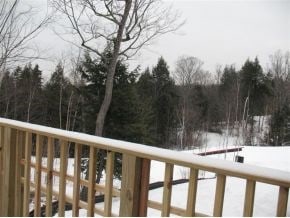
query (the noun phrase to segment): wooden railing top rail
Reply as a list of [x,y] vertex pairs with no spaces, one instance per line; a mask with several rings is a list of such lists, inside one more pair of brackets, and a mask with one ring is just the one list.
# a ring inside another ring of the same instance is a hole
[[193,168],[197,168],[203,170],[217,173],[223,175],[232,176],[256,181],[286,187],[290,187],[290,173],[284,171],[268,168],[245,164],[235,163],[223,160],[209,158],[191,154],[179,152],[153,147],[149,147],[144,145],[94,136],[82,133],[74,132],[47,127],[3,118],[0,118],[0,125],[34,133],[66,140],[99,148],[116,152],[129,154],[135,156],[182,166]]

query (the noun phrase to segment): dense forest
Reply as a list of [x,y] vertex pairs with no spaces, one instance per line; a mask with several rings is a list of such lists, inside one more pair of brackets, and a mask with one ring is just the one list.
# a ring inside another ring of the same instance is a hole
[[[138,66],[135,70],[130,71],[128,63],[121,59],[117,61],[112,102],[105,123],[103,136],[118,139],[166,148],[187,149],[201,145],[200,137],[203,132],[213,132],[220,133],[224,130],[228,130],[229,134],[241,134],[246,145],[255,145],[254,137],[268,121],[269,131],[263,137],[263,144],[268,145],[281,146],[290,142],[290,55],[279,51],[270,57],[268,66],[264,69],[260,64],[258,58],[246,60],[241,69],[236,69],[234,65],[216,67],[216,72],[208,72],[203,70],[202,61],[195,57],[185,56],[179,58],[174,70],[170,71],[165,59],[160,57],[156,65],[142,72]],[[96,125],[96,118],[105,90],[105,83],[109,58],[93,58],[87,51],[71,71],[65,68],[61,61],[55,68],[48,81],[44,82],[42,72],[38,65],[28,64],[3,73],[0,85],[0,116],[2,117],[74,131],[94,134]],[[108,57],[112,54],[107,52],[103,56]]]

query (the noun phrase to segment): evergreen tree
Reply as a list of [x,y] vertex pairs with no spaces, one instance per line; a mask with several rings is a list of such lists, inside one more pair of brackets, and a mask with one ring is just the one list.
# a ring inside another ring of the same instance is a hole
[[252,117],[256,115],[262,115],[264,114],[265,102],[267,96],[271,94],[270,80],[263,73],[262,67],[260,66],[258,58],[255,58],[255,61],[251,61],[248,59],[243,66],[240,73],[241,81],[241,93],[243,101],[248,97],[249,99],[249,113]]
[[255,58],[255,61],[251,61],[248,59],[243,66],[240,73],[241,83],[241,93],[243,104],[248,101],[247,107],[248,115],[250,119],[250,136],[246,138],[246,143],[253,146],[254,128],[254,116],[259,116],[264,115],[265,111],[265,107],[267,96],[271,95],[271,90],[270,81],[267,76],[263,74],[262,68],[259,63],[258,58]]
[[235,66],[226,66],[221,77],[219,92],[220,96],[222,110],[224,111],[223,121],[228,122],[230,122],[227,124],[233,123],[238,120],[239,114],[240,96],[240,81],[239,76],[234,67]]
[[288,145],[290,144],[290,108],[289,104],[284,104],[283,106],[274,112],[271,118],[270,123],[270,129],[269,136],[270,140],[269,143],[274,146],[280,146],[284,144],[284,143]]
[[175,108],[178,99],[176,93],[176,88],[173,80],[169,74],[169,70],[167,64],[164,59],[160,57],[157,64],[152,71],[155,82],[154,95],[154,106],[155,124],[155,128],[156,134],[155,134],[157,146],[165,147],[169,147],[170,143],[176,143],[174,142],[171,141],[175,140],[172,136],[173,130],[176,125],[175,124],[176,117],[175,114]]
[[[42,90],[42,74],[40,70],[38,65],[35,65],[33,69],[31,64],[29,64],[24,67],[22,71],[16,74],[17,78],[16,79],[17,92],[18,106],[17,115],[18,113],[18,119],[22,121],[37,123],[41,124],[44,115],[42,112],[42,104],[41,100]],[[27,101],[23,101],[24,98]]]
[[68,79],[64,75],[63,66],[59,63],[56,67],[55,71],[52,74],[49,80],[44,87],[44,94],[46,106],[46,122],[45,120],[46,125],[57,128],[66,129],[66,123],[67,111],[71,85]]
[[[106,137],[140,143],[143,142],[146,135],[147,128],[142,123],[142,114],[140,114],[140,104],[136,89],[136,79],[138,75],[138,71],[129,72],[126,64],[119,60],[117,64],[114,80],[114,87],[111,105],[107,115],[104,130],[104,136]],[[86,53],[83,63],[80,67],[80,71],[85,81],[84,86],[82,89],[84,100],[82,107],[82,119],[85,124],[85,129],[87,133],[93,134],[95,130],[95,122],[98,111],[104,96],[105,84],[108,63],[106,62],[111,55],[109,51],[107,51],[103,54],[107,57],[106,59],[94,60]],[[97,178],[97,183],[99,182],[105,165],[105,151],[98,151]],[[116,164],[115,176],[120,177],[120,156],[116,155],[115,165]]]
[[0,116],[4,117],[5,118],[12,118],[13,97],[13,93],[15,92],[11,91],[14,89],[14,82],[13,77],[9,74],[11,73],[7,71],[3,76],[0,86]]
[[144,133],[143,138],[140,143],[151,145],[157,145],[156,140],[155,136],[154,136],[156,132],[155,129],[154,107],[155,81],[153,76],[150,72],[149,68],[147,68],[144,73],[141,74],[138,81],[136,86],[140,105],[138,110],[141,118],[141,122],[144,129],[143,131]]

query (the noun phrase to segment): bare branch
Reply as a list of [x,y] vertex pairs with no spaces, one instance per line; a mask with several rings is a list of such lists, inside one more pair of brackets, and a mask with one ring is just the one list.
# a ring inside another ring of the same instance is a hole
[[26,59],[36,58],[39,56],[36,52],[37,50],[33,49],[31,45],[31,41],[41,32],[43,26],[44,26],[49,22],[50,18],[47,14],[41,21],[36,24],[33,21],[34,16],[34,12],[32,7],[28,5],[20,5],[20,1],[18,0],[11,1],[7,0],[2,0],[0,3],[0,71],[4,71],[4,69],[11,66],[11,65]]
[[68,19],[72,33],[79,36],[80,45],[88,50],[93,52],[98,56],[102,57],[102,52],[109,48],[111,54],[108,61],[105,93],[103,101],[97,115],[95,134],[101,136],[106,116],[112,99],[113,83],[117,62],[122,56],[128,58],[136,54],[143,46],[147,45],[154,39],[163,34],[177,30],[184,23],[179,21],[179,14],[172,11],[172,7],[166,8],[161,4],[159,0],[51,0],[53,7]]

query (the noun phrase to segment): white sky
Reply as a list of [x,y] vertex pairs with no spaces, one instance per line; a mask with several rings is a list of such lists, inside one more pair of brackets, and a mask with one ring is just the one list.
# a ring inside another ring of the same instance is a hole
[[[135,57],[135,60],[130,62],[131,67],[140,64],[143,69],[148,66],[150,67],[156,64],[158,57],[162,55],[170,66],[170,70],[174,70],[176,61],[180,55],[188,55],[197,57],[204,62],[204,69],[214,72],[216,65],[235,64],[239,69],[248,57],[252,59],[258,56],[264,68],[269,60],[269,56],[279,49],[285,52],[290,49],[290,0],[278,1],[280,0],[264,1],[222,1],[214,0],[208,1],[186,0],[166,0],[182,13],[182,17],[186,19],[186,23],[177,33],[165,35],[161,37],[149,46],[143,49],[139,55]],[[64,56],[68,58],[72,53],[70,48],[72,46],[63,41],[50,30],[46,30],[38,37],[37,41],[40,45],[41,49],[45,49],[54,62],[39,61],[42,70],[49,73],[55,67],[55,63],[60,57]]]

